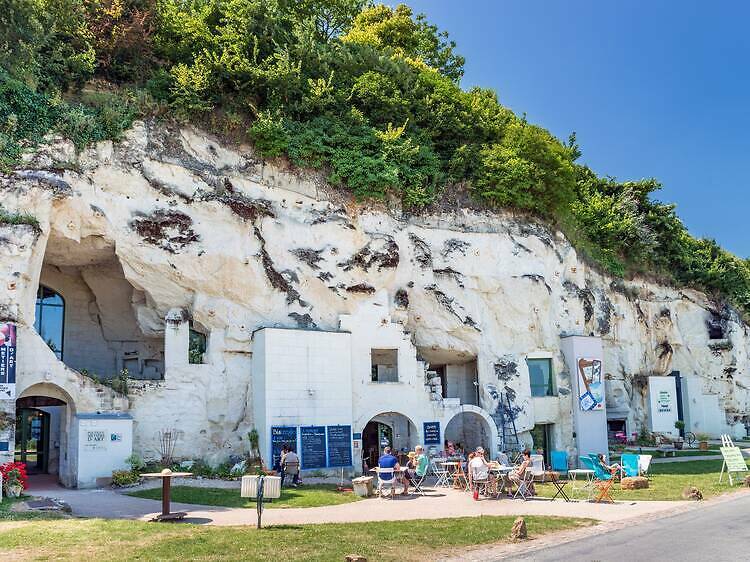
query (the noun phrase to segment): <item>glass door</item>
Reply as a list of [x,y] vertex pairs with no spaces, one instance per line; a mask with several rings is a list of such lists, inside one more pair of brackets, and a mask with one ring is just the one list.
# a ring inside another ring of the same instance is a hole
[[16,436],[15,461],[26,463],[28,474],[46,473],[48,468],[49,444],[49,434],[50,418],[49,413],[33,408],[23,408],[18,411],[16,421]]

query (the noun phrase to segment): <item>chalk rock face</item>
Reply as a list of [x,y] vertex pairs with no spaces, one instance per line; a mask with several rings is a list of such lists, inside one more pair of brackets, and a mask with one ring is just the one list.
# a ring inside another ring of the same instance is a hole
[[[562,448],[571,444],[571,381],[560,350],[560,335],[596,335],[604,339],[607,409],[637,429],[648,424],[647,377],[679,371],[688,382],[691,411],[688,430],[741,433],[750,418],[749,329],[732,310],[695,291],[662,286],[639,279],[622,281],[600,274],[586,264],[560,232],[506,215],[462,209],[408,216],[384,208],[359,205],[315,175],[291,171],[258,159],[248,147],[230,148],[198,130],[140,121],[118,143],[103,142],[78,154],[66,140],[56,138],[26,159],[25,168],[0,179],[0,202],[6,210],[31,213],[40,223],[40,233],[29,226],[0,226],[0,320],[14,320],[33,338],[36,293],[40,282],[64,295],[68,320],[75,318],[76,333],[66,333],[64,359],[70,373],[84,372],[105,380],[126,369],[131,377],[128,408],[136,421],[136,448],[146,456],[158,454],[157,432],[172,427],[191,437],[177,444],[176,456],[221,458],[246,452],[246,433],[252,428],[251,345],[253,331],[262,327],[338,330],[340,315],[352,314],[384,290],[388,297],[392,319],[399,322],[427,361],[475,360],[481,405],[494,414],[498,390],[511,397],[516,426],[523,435],[537,423],[556,423],[555,441]],[[194,329],[208,336],[202,364],[192,364],[169,349],[171,311],[183,311]],[[532,398],[526,361],[529,355],[551,358],[555,375],[554,397]],[[41,340],[20,367],[20,389],[53,371],[60,362]],[[115,399],[108,388],[99,386],[99,395]],[[71,382],[66,391],[76,400],[76,383]]]

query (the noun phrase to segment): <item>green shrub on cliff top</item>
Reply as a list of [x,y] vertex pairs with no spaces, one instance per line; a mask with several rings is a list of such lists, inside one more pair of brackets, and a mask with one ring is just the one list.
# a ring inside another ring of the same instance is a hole
[[[140,114],[151,110],[145,96],[171,108],[174,115],[253,140],[258,151],[267,157],[288,156],[296,165],[323,169],[332,182],[353,191],[359,198],[399,197],[405,208],[418,212],[459,181],[469,187],[473,197],[491,207],[514,209],[539,216],[564,228],[581,251],[613,273],[650,273],[725,296],[750,314],[750,266],[710,241],[693,239],[670,206],[652,200],[656,181],[621,182],[599,177],[575,162],[580,155],[573,136],[566,144],[502,106],[494,92],[477,87],[464,92],[460,86],[464,61],[447,35],[403,5],[392,8],[360,0],[9,0],[0,14],[0,165],[5,168],[18,164],[24,147],[31,147],[51,130],[70,136],[80,146],[105,138],[115,138]],[[110,94],[90,94],[92,77]]]

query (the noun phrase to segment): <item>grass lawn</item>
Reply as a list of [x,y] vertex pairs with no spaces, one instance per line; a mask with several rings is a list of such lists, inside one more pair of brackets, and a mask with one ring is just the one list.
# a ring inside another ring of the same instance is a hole
[[[335,485],[327,484],[317,484],[315,485],[304,485],[297,488],[283,488],[281,498],[266,503],[265,508],[315,507],[342,504],[358,501],[362,499],[350,492],[338,492]],[[255,508],[255,500],[240,497],[240,489],[207,488],[184,486],[176,486],[172,488],[171,498],[174,502],[216,506],[233,507]],[[142,490],[129,493],[128,495],[144,498],[161,500],[161,487],[152,489]]]
[[65,516],[52,512],[17,512],[11,511],[11,507],[16,503],[20,502],[28,498],[28,496],[16,498],[3,497],[2,502],[0,502],[0,534],[2,531],[4,521],[36,520],[45,519],[57,519],[62,518]]
[[[650,485],[649,489],[633,490],[620,490],[618,483],[613,485],[614,495],[614,500],[683,500],[682,491],[689,486],[695,486],[701,491],[706,499],[738,488],[737,483],[733,488],[728,485],[726,474],[721,485],[718,481],[722,465],[721,460],[683,462],[651,464],[650,469]],[[537,484],[537,491],[540,496],[547,497],[554,495],[555,489],[551,484]]]
[[[390,522],[284,526],[269,527],[259,530],[249,527],[214,527],[185,524],[159,524],[131,521],[95,519],[0,523],[0,559],[42,560],[46,559],[111,561],[128,560],[206,560],[301,561],[324,562],[343,559],[345,555],[355,553],[373,560],[402,562],[434,559],[439,554],[453,553],[460,554],[462,547],[503,542],[507,541],[514,517],[483,517],[476,517]],[[525,517],[529,534],[532,539],[546,533],[593,524],[593,520],[531,516]]]

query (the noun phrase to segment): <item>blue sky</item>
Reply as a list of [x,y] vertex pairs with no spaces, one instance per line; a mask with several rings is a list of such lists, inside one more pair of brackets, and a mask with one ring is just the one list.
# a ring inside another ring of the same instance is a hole
[[623,179],[656,178],[664,184],[656,199],[676,203],[678,213],[694,235],[715,238],[722,246],[743,257],[750,257],[750,235],[746,234],[750,211],[750,197],[746,196],[750,145],[750,36],[746,29],[750,16],[750,2],[725,2],[709,3],[690,0],[628,0],[406,0],[407,4],[449,33],[467,60],[463,87],[479,85],[496,89],[502,103],[565,140],[570,132],[576,130],[584,162],[600,173]]

